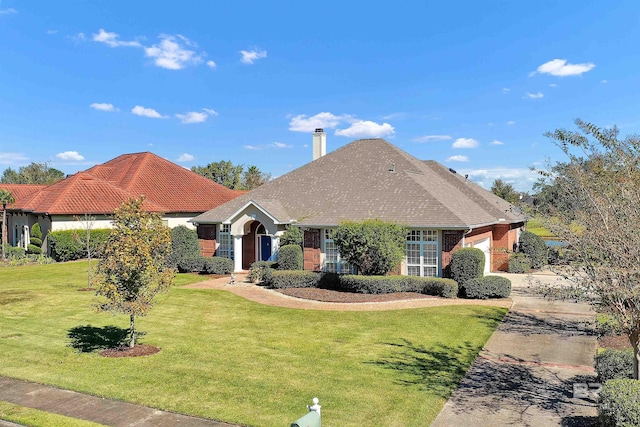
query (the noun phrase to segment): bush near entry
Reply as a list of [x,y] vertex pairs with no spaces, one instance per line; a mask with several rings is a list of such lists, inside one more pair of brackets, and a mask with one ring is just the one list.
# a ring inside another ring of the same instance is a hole
[[605,382],[614,379],[626,378],[631,379],[633,378],[633,366],[635,355],[634,357],[633,349],[606,349],[595,355],[595,368],[600,382]]
[[484,277],[470,280],[460,287],[460,293],[463,298],[477,299],[500,298],[505,298],[509,296],[511,291],[511,281],[506,278],[498,276],[486,276]]
[[640,426],[640,381],[632,379],[613,379],[605,382],[600,392],[599,413],[599,420],[602,426],[618,426],[623,427]]
[[463,286],[467,281],[478,278],[483,277],[485,262],[485,257],[483,251],[477,248],[461,248],[453,253],[451,257],[450,268],[452,279],[456,281],[459,286]]
[[303,256],[302,247],[296,244],[291,244],[280,247],[278,254],[278,270],[302,270],[303,266]]
[[547,247],[543,239],[530,231],[525,231],[520,234],[518,247],[518,251],[529,256],[530,266],[533,269],[539,269],[548,263],[548,256]]

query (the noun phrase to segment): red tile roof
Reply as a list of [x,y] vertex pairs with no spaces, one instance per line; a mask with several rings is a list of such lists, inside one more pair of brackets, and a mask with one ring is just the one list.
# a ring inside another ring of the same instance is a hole
[[[8,190],[13,196],[16,201],[41,190],[47,186],[45,185],[23,184],[4,184],[0,183],[0,189]],[[6,207],[13,209],[14,205],[11,204]]]
[[146,208],[152,211],[170,213],[195,213],[204,212],[230,200],[244,193],[229,189],[149,152],[122,155],[108,162],[70,176],[59,182],[22,197],[15,197],[17,201],[14,208],[38,213],[59,214],[110,213],[123,202],[144,195]]

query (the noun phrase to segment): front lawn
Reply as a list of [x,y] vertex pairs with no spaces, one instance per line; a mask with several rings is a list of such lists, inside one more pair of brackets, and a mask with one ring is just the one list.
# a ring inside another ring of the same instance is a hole
[[[15,377],[187,414],[262,427],[287,425],[303,414],[312,397],[319,397],[322,408],[323,424],[327,426],[425,426],[432,421],[504,314],[505,309],[479,306],[456,306],[377,312],[338,312],[285,309],[260,305],[223,291],[172,288],[169,294],[161,296],[148,317],[137,320],[138,329],[145,333],[141,342],[161,347],[162,351],[154,356],[135,358],[105,358],[98,355],[98,350],[110,345],[128,326],[127,316],[96,313],[92,307],[93,293],[77,291],[86,285],[86,262],[75,262],[55,265],[0,268],[0,375]],[[182,284],[203,279],[199,276],[179,275]]]

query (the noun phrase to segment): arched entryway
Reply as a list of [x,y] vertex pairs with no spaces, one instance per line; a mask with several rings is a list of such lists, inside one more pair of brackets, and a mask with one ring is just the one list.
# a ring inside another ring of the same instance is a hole
[[242,268],[246,270],[249,269],[252,263],[258,260],[266,261],[271,259],[273,254],[272,249],[273,241],[272,237],[261,222],[255,220],[245,224],[245,233],[242,238]]

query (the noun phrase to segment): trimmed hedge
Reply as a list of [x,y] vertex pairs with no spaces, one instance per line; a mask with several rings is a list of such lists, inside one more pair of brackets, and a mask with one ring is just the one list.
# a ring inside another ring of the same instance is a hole
[[252,263],[249,270],[248,279],[251,283],[261,282],[265,280],[265,274],[269,274],[266,270],[272,270],[277,264],[273,261],[257,261]]
[[167,266],[174,268],[179,268],[180,261],[185,258],[194,258],[200,256],[200,248],[198,240],[197,232],[183,225],[181,225],[171,229],[171,251],[166,261]]
[[633,349],[625,349],[621,350],[615,349],[606,349],[595,355],[595,368],[600,382],[605,382],[614,379],[633,379],[633,372],[634,354]]
[[485,260],[485,256],[482,250],[477,248],[461,248],[453,253],[451,257],[450,268],[452,279],[456,281],[459,286],[463,286],[467,281],[482,277],[484,273]]
[[294,245],[285,245],[280,248],[278,254],[278,270],[303,270],[303,254],[302,247],[296,244]]
[[508,265],[508,273],[514,273],[521,274],[528,273],[531,269],[531,263],[530,259],[528,255],[523,253],[514,253],[509,256]]
[[279,270],[272,272],[271,277],[265,280],[267,286],[275,289],[296,288],[305,288],[316,287],[321,275],[315,272],[304,270]]
[[339,277],[339,290],[358,293],[369,294],[379,294],[399,292],[416,292],[448,298],[453,298],[457,296],[458,292],[458,286],[456,282],[450,279],[408,276],[372,276],[350,275],[344,275]]
[[33,254],[38,255],[42,253],[42,249],[38,246],[33,244],[28,244],[27,249],[27,253],[29,254]]
[[233,260],[223,257],[203,257],[203,272],[207,274],[229,274],[233,272]]
[[627,427],[640,425],[640,381],[632,379],[613,379],[604,383],[603,387],[600,391],[599,414],[600,425],[605,426],[622,426]]
[[470,280],[460,287],[460,295],[465,298],[475,299],[504,298],[509,296],[511,291],[511,281],[506,278],[498,276],[487,276]]
[[27,255],[25,249],[20,247],[7,246],[5,250],[6,250],[6,254],[9,259],[21,259],[26,257]]
[[[49,250],[52,258],[57,261],[68,261],[86,258],[87,254],[86,248],[78,234],[87,232],[84,230],[62,230],[60,231],[52,231],[48,233],[47,237],[49,244]],[[95,229],[90,231],[90,241],[93,247],[93,252],[101,253],[107,242],[109,237],[110,229]]]
[[530,260],[530,265],[532,269],[539,269],[547,264],[548,260],[547,246],[541,237],[529,231],[525,231],[520,234],[518,249],[519,247],[519,252],[523,253],[529,256]]
[[199,256],[194,256],[184,257],[179,260],[177,266],[179,272],[184,273],[190,273],[188,272],[198,273],[203,271],[204,267],[205,258],[198,255]]

